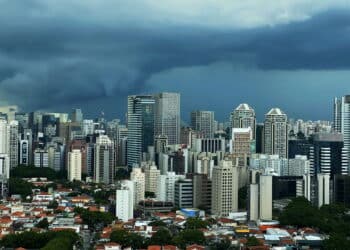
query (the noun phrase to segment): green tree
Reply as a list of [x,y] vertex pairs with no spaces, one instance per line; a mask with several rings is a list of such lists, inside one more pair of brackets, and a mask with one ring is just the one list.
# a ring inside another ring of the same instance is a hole
[[128,239],[129,233],[127,231],[123,230],[114,230],[111,234],[110,236],[110,240],[113,242],[120,244],[123,248],[126,247],[130,246],[129,243],[130,243],[129,238]]
[[208,224],[208,222],[196,217],[192,217],[194,218],[188,218],[186,221],[185,225],[186,229],[202,229],[207,228]]
[[151,221],[153,222],[149,223],[149,226],[161,227],[165,227],[166,225],[166,223],[160,220],[155,220],[157,221]]
[[167,228],[163,227],[162,227],[151,237],[150,244],[155,245],[162,245],[160,246],[168,245],[172,243],[172,236],[170,232]]
[[292,225],[300,227],[303,227],[307,226],[314,227],[320,224],[320,219],[321,221],[320,214],[318,208],[312,205],[308,200],[303,197],[297,197],[292,200],[286,207],[282,212],[279,218],[281,224],[286,225]]
[[176,245],[182,249],[186,248],[187,245],[196,244],[204,244],[206,239],[202,231],[201,231],[194,229],[187,229],[182,231],[175,237],[174,237],[173,241]]
[[32,190],[34,187],[32,184],[24,180],[17,178],[12,178],[12,176],[9,180],[9,193],[10,195],[14,194],[18,194],[21,195],[22,199],[24,199],[32,194]]
[[77,207],[74,211],[81,216],[82,219],[85,225],[86,223],[90,228],[94,228],[99,227],[106,226],[112,223],[112,222],[115,218],[112,214],[108,212],[90,211],[86,209],[78,208]]
[[257,246],[261,246],[262,244],[256,237],[252,236],[253,237],[248,237],[247,240],[246,246],[249,247]]
[[41,220],[36,224],[36,227],[44,229],[47,229],[49,227],[49,223],[47,219],[48,218],[45,218]]
[[339,250],[350,249],[350,241],[347,239],[345,234],[342,234],[332,233],[329,238],[324,241],[324,249],[327,250]]

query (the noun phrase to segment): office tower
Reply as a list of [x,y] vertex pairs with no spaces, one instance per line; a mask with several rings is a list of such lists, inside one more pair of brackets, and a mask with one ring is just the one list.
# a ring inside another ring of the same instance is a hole
[[20,133],[24,133],[23,132],[24,129],[28,129],[29,127],[29,115],[28,113],[16,112],[15,116],[15,120],[18,121],[19,125],[19,129]]
[[134,182],[134,187],[135,185],[134,192],[134,204],[137,204],[145,199],[145,173],[143,173],[141,168],[137,167],[134,167],[130,175],[130,180]]
[[157,191],[158,183],[158,179],[160,175],[160,171],[157,167],[153,161],[151,164],[146,164],[145,169],[145,191],[147,192],[151,192],[155,194]]
[[166,174],[162,175],[159,176],[158,181],[158,188],[156,194],[157,200],[161,201],[165,201],[174,202],[175,196],[175,182],[180,179],[185,179],[185,175],[176,175],[175,172],[167,172]]
[[196,208],[200,208],[205,210],[206,212],[210,212],[211,206],[211,201],[212,183],[207,174],[194,174],[193,177],[193,207]]
[[81,163],[81,169],[82,173],[87,174],[88,174],[87,159],[87,143],[85,139],[74,139],[76,140],[72,140],[67,146],[67,151],[70,152],[73,150],[78,150],[80,151],[82,156],[80,157],[82,158]]
[[233,128],[232,130],[232,134],[230,148],[230,152],[232,156],[238,159],[238,162],[239,166],[246,166],[248,161],[248,159],[252,153],[255,153],[255,143],[253,140],[253,133],[252,129],[249,127],[247,128]]
[[272,218],[272,176],[270,175],[263,175],[259,176],[259,218],[263,220],[271,220]]
[[226,147],[225,138],[219,137],[221,138],[205,138],[195,139],[195,145],[194,150],[198,152],[208,152],[215,153],[218,151],[226,152]]
[[265,115],[264,132],[264,153],[271,155],[277,154],[281,157],[286,158],[288,150],[287,145],[288,147],[287,134],[287,118],[286,114],[282,112],[279,108],[273,108]]
[[195,146],[195,140],[200,138],[204,138],[204,136],[202,132],[193,130],[192,128],[186,127],[182,127],[181,130],[180,140],[180,144],[182,144],[186,145],[190,148],[194,148]]
[[92,135],[94,134],[94,122],[95,121],[91,120],[84,119],[82,125],[82,132],[83,136]]
[[96,143],[94,146],[94,172],[93,170],[94,178],[94,182],[98,183],[102,182],[106,184],[110,184],[114,182],[115,168],[115,154],[114,143],[105,135],[99,135],[96,139]]
[[68,180],[71,181],[75,180],[80,181],[81,181],[82,171],[81,167],[82,165],[82,154],[80,150],[78,149],[74,149],[70,152],[68,152]]
[[39,168],[45,167],[49,167],[48,151],[43,149],[35,149],[34,154],[34,166],[37,167],[41,167]]
[[71,121],[74,123],[79,123],[83,122],[83,114],[81,109],[73,109],[72,112],[71,117]]
[[24,165],[28,166],[29,164],[29,144],[28,140],[20,140],[19,151],[19,163],[20,165]]
[[183,174],[187,173],[188,166],[187,163],[187,155],[185,151],[186,150],[179,149],[175,151],[169,151],[168,153],[164,153],[160,154],[159,164],[162,175],[163,174],[167,172],[174,172],[177,174]]
[[19,140],[18,129],[19,129],[18,125],[18,121],[13,120],[9,122],[8,129],[8,153],[10,160],[10,169],[14,168],[18,166],[18,158],[19,160],[18,153],[19,152],[18,145]]
[[7,191],[7,186],[8,180],[10,176],[10,162],[9,158],[7,154],[0,153],[0,191],[1,197],[4,197],[6,195]]
[[310,149],[310,174],[313,176],[319,173],[329,174],[332,180],[335,174],[339,174],[344,175],[348,174],[348,168],[349,162],[347,149],[344,144],[343,135],[338,133],[319,133],[314,135],[312,141],[312,145]]
[[124,222],[126,222],[131,219],[133,219],[133,215],[134,207],[137,204],[134,204],[134,185],[133,181],[128,180],[124,180],[121,184],[121,188],[120,186],[116,191],[116,217],[120,220]]
[[155,153],[159,154],[160,153],[164,153],[166,152],[166,148],[169,143],[168,142],[168,137],[163,135],[160,135],[155,137]]
[[195,111],[191,112],[191,127],[196,131],[202,132],[205,139],[206,138],[213,138],[215,130],[214,125],[214,112],[212,111]]
[[297,155],[304,155],[308,157],[309,159],[310,152],[310,148],[312,145],[309,139],[303,139],[293,138],[288,140],[288,158],[293,158]]
[[175,207],[180,208],[193,208],[193,184],[192,179],[182,179],[184,180],[180,180],[176,181],[175,186],[175,198],[174,196],[175,202]]
[[166,136],[170,145],[174,144],[178,144],[180,141],[180,94],[176,93],[161,93],[155,95],[156,104],[155,109],[155,136]]
[[7,154],[8,152],[8,136],[9,138],[8,131],[8,125],[6,120],[0,118],[0,153],[3,154]]
[[128,130],[125,125],[119,125],[117,131],[117,162],[118,166],[126,166],[127,164],[127,140]]
[[335,175],[334,178],[334,191],[333,189],[334,194],[333,195],[334,199],[334,203],[340,204],[338,203],[340,203],[346,206],[346,207],[350,206],[350,176],[346,175]]
[[334,130],[338,132],[343,134],[344,146],[346,148],[348,155],[349,160],[350,158],[350,95],[347,95],[340,98],[335,98],[334,103],[334,117],[333,126]]
[[57,135],[58,121],[58,120],[54,115],[50,114],[43,114],[42,117],[42,125],[43,131],[45,138],[46,141],[51,140],[49,139]]
[[147,151],[148,146],[154,146],[154,136],[155,100],[153,96],[147,95],[143,96],[139,95],[140,96],[128,96],[128,111],[127,115],[128,137],[127,163],[130,167],[141,162],[142,158],[142,153]]
[[211,210],[213,215],[220,216],[228,216],[230,212],[236,212],[238,209],[238,184],[239,186],[238,173],[237,168],[233,166],[232,161],[224,160],[219,163],[219,166],[215,166],[213,170],[212,177],[212,208]]
[[329,174],[319,173],[317,176],[318,198],[318,206],[320,207],[324,205],[329,205],[330,203],[330,176]]
[[231,127],[234,128],[248,128],[250,127],[252,131],[253,139],[255,139],[256,135],[256,117],[254,109],[253,109],[247,104],[240,104],[231,114]]
[[55,144],[50,144],[47,146],[48,158],[48,167],[56,171],[59,171],[64,169],[64,153],[65,149],[63,145]]

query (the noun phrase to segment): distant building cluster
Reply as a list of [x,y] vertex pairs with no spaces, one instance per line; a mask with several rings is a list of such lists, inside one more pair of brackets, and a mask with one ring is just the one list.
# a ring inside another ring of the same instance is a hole
[[[132,95],[127,98],[126,124],[117,119],[108,121],[102,116],[95,119],[85,119],[81,109],[73,109],[71,113],[56,113],[36,111],[27,113],[18,111],[16,106],[0,107],[0,170],[1,194],[4,199],[8,196],[8,185],[11,171],[19,166],[25,167],[46,168],[65,173],[68,181],[79,181],[104,185],[114,188],[115,197],[113,205],[113,212],[120,221],[126,223],[135,218],[135,211],[141,211],[145,217],[158,212],[168,213],[174,210],[189,209],[197,209],[216,218],[235,218],[239,216],[246,221],[253,221],[258,223],[269,222],[273,223],[273,209],[285,206],[285,201],[294,197],[304,197],[317,207],[335,202],[350,205],[350,160],[350,95],[334,99],[334,121],[308,121],[288,119],[287,115],[279,108],[271,108],[265,115],[264,122],[258,123],[254,109],[247,104],[239,104],[230,114],[227,122],[221,123],[215,120],[214,111],[196,110],[191,112],[188,127],[181,122],[180,111],[180,93],[160,93],[147,95]],[[239,194],[245,188],[247,196],[245,204],[241,204]]]

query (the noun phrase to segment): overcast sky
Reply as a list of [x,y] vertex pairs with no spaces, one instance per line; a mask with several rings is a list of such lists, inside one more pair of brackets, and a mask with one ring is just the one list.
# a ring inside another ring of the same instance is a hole
[[182,112],[184,120],[188,120],[189,112],[194,109],[214,110],[219,121],[227,119],[230,111],[243,101],[254,107],[260,120],[271,107],[279,107],[291,117],[307,119],[332,119],[332,97],[350,94],[350,2],[339,0],[326,1],[312,0],[191,0],[33,0],[0,0],[0,104],[17,104],[25,111],[37,110],[68,111],[73,107],[79,107],[90,116],[95,116],[103,110],[108,118],[122,117],[126,111],[126,96],[132,94],[150,93],[162,91],[176,91],[182,94]]

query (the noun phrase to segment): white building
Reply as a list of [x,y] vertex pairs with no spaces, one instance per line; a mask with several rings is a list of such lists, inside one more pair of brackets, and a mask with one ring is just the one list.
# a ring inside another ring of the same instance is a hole
[[287,157],[288,150],[287,127],[287,115],[278,108],[273,108],[265,115],[264,130],[264,153],[270,155],[276,154],[283,158]]
[[272,218],[272,176],[270,175],[261,175],[259,178],[259,218],[262,220],[271,220]]
[[160,171],[157,167],[153,161],[151,164],[146,164],[145,169],[145,191],[148,192],[152,192],[155,194],[156,194],[158,187],[158,179],[160,175]]
[[158,179],[158,188],[156,194],[157,200],[162,201],[167,201],[174,202],[175,196],[175,183],[176,181],[181,179],[185,179],[185,175],[176,175],[175,172],[168,172],[164,175],[160,175]]
[[231,119],[231,127],[234,128],[251,128],[252,132],[253,139],[255,139],[256,129],[256,117],[254,109],[249,106],[250,105],[243,103],[245,104],[240,104],[231,114],[230,121]]
[[116,194],[116,217],[120,220],[124,222],[126,222],[131,219],[133,219],[134,203],[134,185],[133,181],[127,180],[126,180],[121,183],[121,187],[117,189]]
[[99,135],[96,140],[96,144],[94,146],[94,181],[97,183],[103,182],[104,183],[109,184],[114,182],[115,168],[115,152],[114,143],[110,140],[108,136],[104,135]]
[[92,135],[94,134],[94,122],[95,121],[91,120],[84,119],[82,125],[82,132],[83,136]]
[[68,152],[68,180],[71,181],[75,180],[80,181],[81,181],[81,177],[82,171],[81,167],[82,163],[82,155],[80,150],[78,149],[74,149],[70,152]]
[[228,160],[224,160],[219,162],[219,166],[215,166],[213,170],[212,177],[212,201],[211,203],[212,207],[211,211],[213,215],[220,216],[228,216],[230,212],[238,212],[238,198],[239,176],[237,167],[233,167],[232,161]]
[[48,151],[43,149],[36,149],[34,152],[34,166],[37,167],[49,167],[49,162]]
[[5,154],[9,153],[8,152],[8,130],[7,121],[5,119],[1,119],[0,117],[0,153]]
[[145,198],[145,173],[143,173],[141,168],[137,167],[134,167],[130,175],[130,180],[134,182],[135,187],[134,188],[134,203],[136,206],[139,202],[144,200]]
[[322,174],[317,174],[318,198],[318,206],[321,207],[321,206],[330,204],[330,175],[328,174],[324,174],[320,173]]

